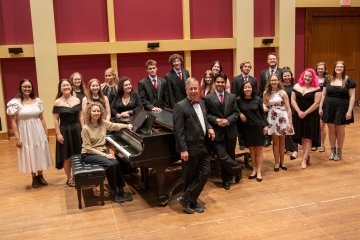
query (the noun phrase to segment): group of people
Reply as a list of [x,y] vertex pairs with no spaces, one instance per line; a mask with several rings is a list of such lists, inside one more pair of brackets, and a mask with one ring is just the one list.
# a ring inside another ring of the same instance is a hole
[[[310,152],[315,147],[324,152],[325,123],[328,127],[330,147],[330,160],[341,160],[345,134],[345,126],[354,121],[352,112],[355,100],[355,82],[347,76],[344,62],[337,61],[332,74],[328,75],[325,63],[319,62],[315,69],[308,68],[304,70],[296,84],[290,67],[279,68],[276,53],[269,53],[267,57],[268,68],[262,71],[259,83],[250,73],[252,66],[248,60],[240,64],[241,73],[231,81],[222,70],[221,62],[215,61],[205,73],[200,81],[190,76],[189,72],[183,68],[183,56],[176,54],[171,55],[168,60],[173,68],[162,78],[157,75],[157,64],[155,60],[148,60],[145,64],[147,76],[138,82],[138,93],[133,90],[131,78],[125,76],[118,79],[114,70],[110,68],[105,71],[105,82],[101,83],[97,78],[90,79],[86,88],[82,75],[76,71],[67,79],[60,79],[58,86],[58,91],[53,109],[53,114],[56,137],[56,168],[60,169],[64,168],[68,186],[75,186],[71,170],[70,156],[81,153],[84,162],[104,166],[110,189],[116,202],[132,201],[132,195],[124,191],[124,183],[120,163],[115,155],[106,151],[105,138],[107,130],[133,129],[130,123],[116,123],[120,119],[125,122],[133,115],[138,108],[156,112],[166,109],[173,112],[176,147],[183,164],[184,193],[177,199],[186,213],[204,212],[204,207],[197,201],[210,173],[209,152],[214,153],[221,164],[222,187],[226,190],[230,189],[232,182],[238,183],[242,175],[242,165],[234,159],[237,138],[241,149],[249,147],[253,169],[248,178],[262,182],[263,148],[272,144],[274,159],[274,171],[287,170],[285,162],[285,151],[292,152],[290,159],[298,158],[298,144],[302,145],[303,151],[301,168],[307,168],[310,161]],[[52,166],[46,124],[43,118],[43,110],[42,101],[34,95],[32,81],[25,79],[20,82],[17,96],[8,103],[7,113],[11,116],[11,121],[18,150],[19,171],[32,174],[32,187],[48,185],[42,174],[43,170]]]

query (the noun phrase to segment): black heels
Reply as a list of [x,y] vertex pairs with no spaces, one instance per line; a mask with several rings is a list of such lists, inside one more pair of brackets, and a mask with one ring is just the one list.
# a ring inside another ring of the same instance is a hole
[[278,172],[281,167],[282,170],[286,170],[289,169],[285,166],[281,164],[280,163],[279,167],[274,167],[274,171],[277,172]]
[[280,167],[282,170],[286,170],[289,169],[285,166],[281,164],[280,163]]

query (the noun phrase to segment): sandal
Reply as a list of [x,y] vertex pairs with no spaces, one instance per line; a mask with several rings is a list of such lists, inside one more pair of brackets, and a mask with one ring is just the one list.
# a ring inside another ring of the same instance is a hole
[[319,149],[319,152],[325,152],[325,146],[321,146],[317,149]]
[[71,178],[67,180],[66,184],[70,187],[75,187],[75,183],[73,178]]

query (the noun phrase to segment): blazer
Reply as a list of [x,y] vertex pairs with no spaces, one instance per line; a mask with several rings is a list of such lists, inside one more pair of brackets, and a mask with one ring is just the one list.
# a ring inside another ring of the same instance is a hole
[[[269,68],[262,70],[260,74],[260,78],[258,92],[258,96],[262,98],[263,97],[263,93],[265,90],[267,83],[268,76],[270,75]],[[281,77],[282,75],[282,70],[281,68],[277,68],[275,72],[275,73]]]
[[168,107],[168,102],[167,100],[168,96],[168,92],[166,80],[157,76],[158,85],[157,89],[155,89],[151,80],[149,76],[147,76],[147,77],[139,81],[138,86],[138,92],[140,96],[142,104],[145,110],[152,110],[152,108],[156,107],[163,108]]
[[182,80],[180,79],[174,69],[172,69],[167,73],[165,74],[164,78],[166,79],[168,87],[169,95],[169,106],[172,110],[173,109],[175,104],[176,103],[182,100],[187,97],[185,89],[185,82],[190,76],[190,75],[187,69],[182,69]]
[[[244,82],[244,78],[242,74],[241,74],[233,78],[231,89],[231,93],[235,94],[237,97],[240,96],[240,87]],[[248,75],[248,81],[251,83],[253,91],[257,92],[257,82],[255,77]]]
[[[221,111],[222,106],[217,96],[216,92],[213,92],[206,96],[204,98],[207,110],[207,118],[209,123],[213,126],[215,133],[215,141],[222,141],[226,139],[230,139],[238,137],[238,132],[237,128],[236,123],[239,117],[239,112],[236,100],[236,96],[234,94],[224,91],[224,111]],[[216,118],[226,118],[229,122],[229,126],[223,127],[218,126],[216,122]]]
[[176,148],[179,154],[184,151],[188,151],[192,154],[196,154],[200,148],[205,146],[208,134],[208,129],[211,129],[212,127],[207,120],[207,114],[205,104],[203,100],[200,100],[199,102],[204,118],[206,133],[204,134],[201,124],[193,106],[188,97],[175,104],[174,108],[173,117],[174,128],[175,132]]

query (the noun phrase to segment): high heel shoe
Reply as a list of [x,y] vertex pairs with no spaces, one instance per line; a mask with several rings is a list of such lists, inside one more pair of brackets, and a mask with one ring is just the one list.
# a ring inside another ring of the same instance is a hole
[[248,179],[255,179],[257,176],[256,172],[255,175],[249,175]]
[[280,163],[280,167],[282,170],[286,170],[289,169],[285,166],[281,164]]
[[274,167],[274,171],[277,172],[279,171],[279,167]]
[[290,160],[293,160],[297,158],[297,153],[292,153],[290,156]]

